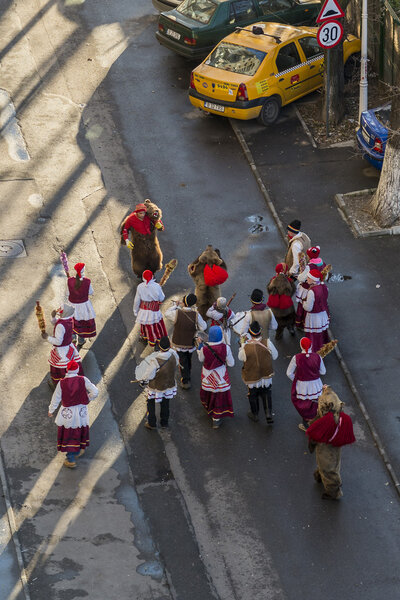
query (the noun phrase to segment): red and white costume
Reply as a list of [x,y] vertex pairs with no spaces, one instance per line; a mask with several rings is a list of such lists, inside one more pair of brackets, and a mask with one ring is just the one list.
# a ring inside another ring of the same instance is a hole
[[304,270],[298,274],[297,279],[298,283],[296,291],[296,301],[298,302],[296,314],[296,326],[302,330],[304,327],[305,312],[303,308],[303,300],[305,300],[310,286],[307,282],[307,278],[311,269],[316,269],[321,272],[326,265],[326,263],[319,257],[320,251],[320,246],[314,246],[307,250],[309,261]]
[[57,447],[58,451],[71,453],[79,451],[89,446],[89,426],[88,403],[99,395],[96,387],[91,383],[87,377],[79,376],[77,368],[73,370],[70,368],[63,380],[59,381],[53,394],[49,407],[49,413],[53,413],[61,403],[60,409],[55,420],[58,427],[58,438]]
[[224,313],[218,309],[217,303],[214,303],[207,311],[206,316],[211,319],[211,327],[216,325],[221,327],[223,334],[223,339],[226,344],[231,345],[231,324],[234,322],[235,314],[228,306],[226,309],[226,317],[224,320]]
[[93,295],[93,290],[90,279],[84,277],[84,263],[77,263],[74,267],[81,283],[77,289],[77,279],[74,277],[69,277],[67,281],[69,297],[68,297],[69,303],[75,308],[74,319],[73,332],[81,338],[91,338],[96,336],[95,312],[88,296]]
[[208,341],[206,345],[202,345],[198,351],[198,358],[203,364],[201,376],[201,382],[200,399],[207,412],[212,418],[214,422],[218,422],[223,417],[234,417],[232,402],[230,380],[227,368],[234,366],[234,359],[229,345],[225,344],[222,340],[222,333],[221,328],[215,326],[210,328],[210,338],[213,340],[215,330],[219,330],[217,337],[218,341]]
[[325,343],[329,342],[328,330],[330,322],[328,304],[328,289],[326,285],[320,281],[321,274],[317,269],[312,269],[308,276],[308,281],[312,280],[306,297],[302,302],[303,308],[305,312],[304,323],[304,331],[311,340],[313,349],[316,353]]
[[79,364],[79,373],[83,375],[83,371],[81,363],[81,358],[77,350],[72,342],[73,326],[73,316],[74,312],[73,307],[65,306],[51,321],[54,326],[53,336],[48,336],[47,341],[53,345],[48,361],[50,364],[50,374],[52,379],[55,384],[65,377],[67,365],[69,361],[74,360]]
[[138,285],[134,301],[133,310],[138,323],[141,325],[141,337],[146,340],[153,347],[162,337],[167,336],[167,333],[162,314],[160,310],[160,306],[165,297],[161,287],[154,279],[151,271],[147,270],[143,274],[144,281]]
[[287,375],[292,382],[291,398],[294,406],[304,420],[311,420],[316,416],[318,407],[318,399],[321,394],[323,386],[320,376],[326,374],[326,369],[322,358],[316,353],[311,351],[312,346],[311,341],[307,338],[302,338],[300,342],[302,352],[293,356],[287,369]]

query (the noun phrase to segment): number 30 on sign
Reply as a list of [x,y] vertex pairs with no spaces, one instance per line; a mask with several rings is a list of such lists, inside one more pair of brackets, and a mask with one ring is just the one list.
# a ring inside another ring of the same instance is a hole
[[328,49],[335,47],[341,40],[343,36],[343,27],[341,23],[332,19],[331,21],[327,21],[321,25],[318,31],[317,35],[317,39],[319,46],[323,48]]

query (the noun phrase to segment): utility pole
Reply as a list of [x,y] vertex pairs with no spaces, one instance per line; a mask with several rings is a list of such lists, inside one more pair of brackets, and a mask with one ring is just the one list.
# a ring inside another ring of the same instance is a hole
[[367,53],[368,27],[368,0],[362,0],[362,7],[361,30],[361,54],[360,77],[359,109],[359,120],[362,112],[368,109],[368,90],[367,67],[368,57]]

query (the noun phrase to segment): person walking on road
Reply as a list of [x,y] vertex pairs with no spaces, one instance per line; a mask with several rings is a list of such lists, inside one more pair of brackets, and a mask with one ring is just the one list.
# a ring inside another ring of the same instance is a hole
[[231,310],[227,304],[226,298],[220,296],[215,303],[207,310],[206,316],[211,319],[211,326],[220,326],[222,329],[224,342],[229,345],[231,344],[231,325],[235,317],[235,313]]
[[309,287],[306,298],[302,302],[303,308],[305,312],[304,321],[304,333],[312,340],[313,351],[317,352],[324,344],[329,342],[328,330],[330,322],[328,303],[328,288],[321,280],[321,272],[316,269],[311,269],[308,275],[307,280]]
[[180,384],[183,389],[190,389],[191,385],[191,377],[192,355],[196,349],[195,344],[196,331],[204,331],[208,326],[196,309],[196,304],[197,298],[195,294],[186,294],[180,303],[175,303],[166,311],[165,316],[173,321],[174,325],[172,336],[172,346],[179,356],[179,366],[181,377]]
[[203,364],[201,376],[201,383],[200,398],[202,403],[208,414],[212,417],[213,426],[214,430],[219,428],[224,417],[234,417],[232,402],[230,380],[227,367],[234,367],[234,360],[230,346],[224,343],[222,329],[218,326],[212,326],[209,331],[209,337],[208,342],[200,342],[198,349],[198,355],[199,359]]
[[303,430],[308,427],[309,423],[317,415],[318,399],[322,390],[322,383],[320,376],[326,374],[326,369],[322,358],[316,353],[312,351],[312,344],[310,338],[302,337],[300,343],[301,353],[294,355],[291,360],[287,369],[287,375],[292,382],[291,399],[294,406],[302,418],[304,422],[298,426]]
[[89,425],[88,404],[98,396],[98,389],[87,377],[79,375],[79,364],[73,359],[67,364],[65,377],[59,381],[53,394],[48,410],[48,416],[52,417],[55,410],[61,405],[55,420],[58,427],[57,450],[66,454],[64,466],[70,468],[76,468],[76,458],[82,456],[89,445]]
[[93,290],[90,279],[84,276],[85,267],[85,263],[77,263],[74,267],[76,273],[76,277],[68,277],[67,282],[69,296],[68,297],[69,303],[74,307],[73,328],[73,333],[77,337],[78,345],[77,347],[79,351],[85,343],[86,339],[92,338],[96,336],[95,312],[88,296],[93,295]]
[[138,285],[134,301],[133,311],[136,318],[141,327],[141,338],[154,347],[167,333],[162,314],[160,310],[160,306],[165,297],[161,287],[154,279],[153,274],[150,270],[145,270],[142,275],[143,281]]
[[51,314],[51,321],[54,327],[53,336],[49,336],[45,331],[41,334],[43,338],[53,346],[48,361],[50,364],[50,376],[49,385],[54,389],[58,382],[65,377],[67,364],[71,360],[77,361],[79,368],[79,374],[83,376],[83,370],[81,362],[81,358],[75,346],[72,342],[73,332],[73,325],[74,307],[65,305],[57,310],[53,310]]
[[306,432],[309,442],[309,449],[311,453],[316,449],[316,458],[317,468],[314,474],[314,479],[323,484],[324,490],[321,499],[339,500],[343,495],[341,487],[342,483],[340,471],[341,461],[341,450],[342,446],[354,443],[355,439],[351,417],[342,411],[343,404],[330,386],[324,384],[322,393],[318,401],[318,409],[317,416]]
[[288,265],[289,275],[296,278],[300,270],[300,263],[301,253],[306,253],[311,246],[311,240],[304,232],[300,231],[301,225],[301,221],[295,219],[287,227],[288,248],[284,262]]
[[247,341],[240,347],[238,357],[243,363],[242,370],[242,378],[248,389],[248,397],[250,405],[250,410],[247,416],[256,423],[259,419],[259,401],[261,400],[266,418],[267,423],[271,424],[274,422],[272,410],[272,378],[274,374],[272,365],[272,361],[277,359],[278,353],[272,342],[268,339],[263,339],[261,335],[261,328],[258,322],[256,321],[250,324],[249,332],[251,339]]
[[264,295],[262,290],[255,288],[250,297],[252,304],[251,310],[241,313],[237,313],[233,325],[233,330],[240,336],[248,338],[250,337],[248,333],[251,323],[257,321],[260,325],[263,338],[269,338],[270,330],[276,330],[278,326],[277,322],[270,308],[264,302]]
[[267,286],[267,290],[269,294],[267,305],[271,310],[278,324],[275,337],[276,341],[282,339],[284,329],[287,328],[290,334],[295,335],[294,327],[295,319],[295,312],[292,297],[296,290],[295,282],[287,275],[288,268],[285,263],[280,263],[275,268],[276,274],[269,282]]
[[296,291],[297,310],[296,313],[296,327],[303,330],[304,326],[305,312],[303,308],[303,301],[307,296],[309,285],[307,282],[308,275],[311,269],[317,269],[322,273],[326,267],[326,263],[320,258],[320,246],[314,246],[307,250],[308,263],[305,267],[303,271],[299,272],[297,279],[298,284]]
[[147,357],[136,367],[135,376],[138,381],[148,382],[147,409],[147,419],[144,426],[149,430],[157,430],[156,404],[160,404],[160,424],[162,428],[168,428],[170,410],[169,409],[169,402],[177,393],[175,374],[179,360],[177,352],[172,349],[168,336],[165,336],[160,339],[159,346],[160,350],[152,353]]

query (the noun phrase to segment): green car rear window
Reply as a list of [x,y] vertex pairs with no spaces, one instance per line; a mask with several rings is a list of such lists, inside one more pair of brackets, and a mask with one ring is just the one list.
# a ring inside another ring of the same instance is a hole
[[216,10],[217,6],[215,3],[210,0],[185,0],[178,6],[177,11],[189,18],[199,22],[203,24],[208,24]]
[[222,42],[219,46],[215,48],[205,64],[224,70],[244,75],[253,76],[256,72],[267,53],[254,49],[226,42]]

